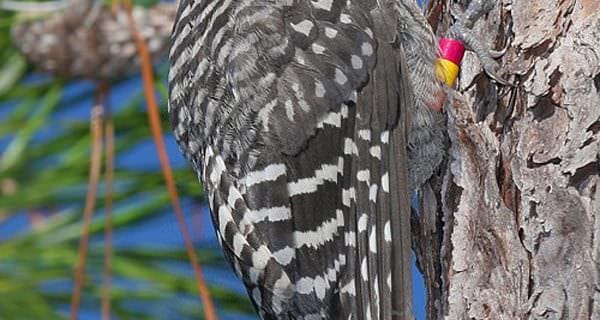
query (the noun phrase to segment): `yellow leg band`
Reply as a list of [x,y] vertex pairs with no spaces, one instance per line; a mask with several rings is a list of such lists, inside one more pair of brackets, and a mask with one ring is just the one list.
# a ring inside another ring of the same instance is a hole
[[459,66],[452,62],[448,60],[442,58],[438,58],[435,64],[436,72],[439,79],[445,82],[448,86],[452,87],[453,86],[458,75],[459,70]]

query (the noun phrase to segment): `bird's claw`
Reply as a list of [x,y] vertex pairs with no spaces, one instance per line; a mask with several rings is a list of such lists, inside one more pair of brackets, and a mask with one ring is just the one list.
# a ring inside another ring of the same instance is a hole
[[511,82],[503,78],[494,70],[486,69],[484,66],[484,70],[486,74],[486,75],[496,82],[502,85],[507,86],[513,86],[515,85]]
[[500,51],[492,51],[485,47],[477,35],[475,35],[472,29],[476,21],[482,16],[494,8],[496,1],[492,0],[472,0],[464,12],[456,12],[452,15],[458,17],[456,23],[450,28],[449,33],[452,37],[461,40],[472,51],[476,54],[482,64],[486,74],[492,79],[502,85],[512,85],[510,82],[500,77],[497,72],[499,65],[494,59],[500,57],[506,52],[507,47]]
[[508,50],[508,46],[505,46],[503,49],[499,50],[489,50],[490,55],[495,59],[501,58],[507,51]]

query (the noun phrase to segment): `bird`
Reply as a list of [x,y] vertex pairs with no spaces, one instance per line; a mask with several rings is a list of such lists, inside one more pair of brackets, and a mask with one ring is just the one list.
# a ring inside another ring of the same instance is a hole
[[435,37],[416,0],[226,0],[220,1],[180,0],[172,32],[169,56],[169,114],[176,141],[204,187],[217,237],[226,259],[246,287],[248,295],[261,319],[412,319],[410,260],[410,195],[434,174],[445,157],[445,116],[438,111],[445,88],[435,74],[433,65],[437,52]]

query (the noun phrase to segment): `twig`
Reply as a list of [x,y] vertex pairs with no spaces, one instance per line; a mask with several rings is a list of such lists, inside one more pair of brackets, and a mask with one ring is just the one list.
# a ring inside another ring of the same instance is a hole
[[135,40],[140,55],[144,90],[147,106],[149,120],[154,141],[156,145],[162,170],[166,183],[167,188],[185,245],[190,261],[193,267],[199,292],[204,308],[204,312],[206,320],[216,320],[217,318],[213,302],[203,276],[186,224],[180,203],[162,136],[162,131],[156,98],[154,94],[154,81],[151,58],[147,47],[144,41],[140,35],[131,12],[131,4],[130,0],[125,0],[127,15],[131,31]]
[[78,261],[74,275],[74,288],[72,294],[70,319],[75,320],[78,318],[79,308],[81,297],[81,291],[84,273],[85,262],[87,257],[87,253],[89,238],[89,228],[92,216],[93,216],[97,193],[98,183],[100,175],[102,152],[102,119],[103,107],[98,93],[94,105],[91,112],[91,137],[92,141],[91,160],[89,170],[88,193],[87,191],[84,214],[82,234],[79,242],[78,257]]
[[110,320],[111,301],[110,299],[111,277],[112,255],[113,255],[112,242],[112,232],[113,226],[112,217],[113,195],[114,165],[114,126],[110,110],[110,106],[108,102],[108,85],[103,83],[100,89],[105,99],[105,144],[106,149],[105,182],[105,219],[104,242],[104,263],[103,276],[102,299],[102,320]]

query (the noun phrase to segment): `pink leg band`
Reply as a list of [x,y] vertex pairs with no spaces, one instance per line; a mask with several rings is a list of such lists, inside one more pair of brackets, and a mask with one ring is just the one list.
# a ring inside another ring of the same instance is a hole
[[453,39],[447,38],[440,38],[439,43],[440,57],[445,59],[451,61],[457,65],[460,66],[464,53],[465,49],[464,45],[461,41]]

